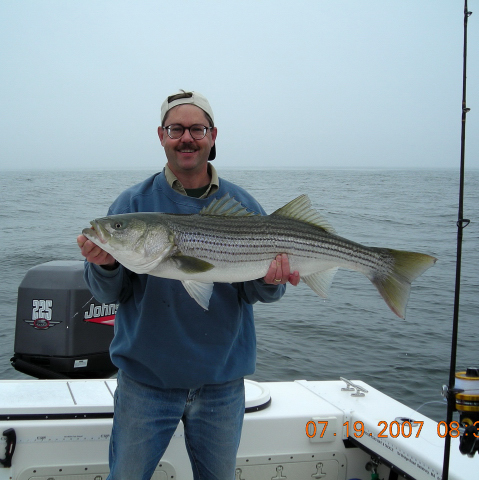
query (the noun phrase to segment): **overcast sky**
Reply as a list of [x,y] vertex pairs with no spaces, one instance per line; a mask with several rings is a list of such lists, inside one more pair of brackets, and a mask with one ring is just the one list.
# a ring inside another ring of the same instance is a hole
[[[435,167],[458,168],[460,153],[463,41],[463,0],[167,0],[68,0],[0,0],[0,169],[67,168],[119,169],[128,168],[161,168],[166,161],[156,131],[160,121],[160,105],[166,97],[181,88],[202,92],[212,104],[218,129],[216,168],[300,168],[353,167],[424,168]],[[470,0],[468,72],[466,166],[479,169],[479,0]]]

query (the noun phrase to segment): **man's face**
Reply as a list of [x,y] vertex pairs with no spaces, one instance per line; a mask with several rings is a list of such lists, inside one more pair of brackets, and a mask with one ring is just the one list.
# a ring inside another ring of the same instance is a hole
[[[178,139],[171,139],[167,134],[166,130],[160,127],[158,131],[161,143],[164,148],[170,169],[175,173],[186,173],[203,172],[207,163],[208,157],[215,140],[217,132],[215,127],[213,130],[208,130],[206,135],[203,139],[197,140],[193,139],[189,130],[185,130],[182,136]],[[183,104],[171,109],[166,116],[165,127],[174,124],[179,124],[185,127],[189,127],[195,124],[200,124],[208,127],[210,126],[204,111],[194,105]]]

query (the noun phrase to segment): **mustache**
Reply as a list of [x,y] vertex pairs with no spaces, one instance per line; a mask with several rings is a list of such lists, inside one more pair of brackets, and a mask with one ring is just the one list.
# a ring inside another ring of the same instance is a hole
[[194,143],[190,142],[183,142],[176,147],[177,150],[186,149],[198,150]]

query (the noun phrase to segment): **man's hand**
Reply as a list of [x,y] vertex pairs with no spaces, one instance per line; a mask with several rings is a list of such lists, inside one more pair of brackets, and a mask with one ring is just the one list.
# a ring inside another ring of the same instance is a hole
[[81,254],[85,257],[88,262],[92,263],[106,267],[113,267],[116,262],[114,258],[108,253],[89,240],[83,235],[79,235],[77,238],[77,244],[81,250]]
[[263,279],[265,283],[277,285],[282,284],[289,282],[294,286],[298,285],[300,280],[300,276],[298,271],[290,272],[290,269],[288,257],[286,254],[279,254],[276,258],[271,264],[266,275]]

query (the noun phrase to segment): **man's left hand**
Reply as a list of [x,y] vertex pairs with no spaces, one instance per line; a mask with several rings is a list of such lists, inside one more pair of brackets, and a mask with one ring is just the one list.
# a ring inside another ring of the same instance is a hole
[[279,254],[272,262],[264,279],[264,283],[276,285],[284,284],[288,282],[294,286],[298,285],[300,280],[300,276],[298,271],[290,272],[290,269],[288,257],[286,254]]

